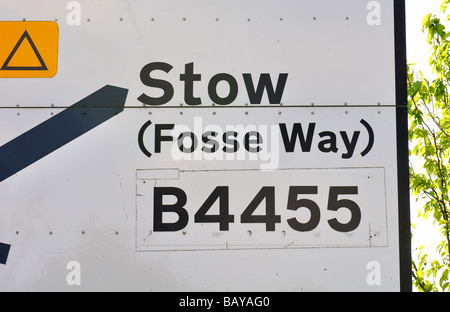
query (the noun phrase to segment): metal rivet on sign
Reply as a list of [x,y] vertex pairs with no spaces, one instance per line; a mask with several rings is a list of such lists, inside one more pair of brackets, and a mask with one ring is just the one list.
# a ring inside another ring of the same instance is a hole
[[182,231],[182,234],[185,235],[186,235],[187,232],[186,231]]
[[84,236],[85,232],[84,229],[83,231],[82,229],[81,234],[83,234]]
[[247,234],[251,236],[252,235],[252,231],[250,229],[249,231],[248,229]]

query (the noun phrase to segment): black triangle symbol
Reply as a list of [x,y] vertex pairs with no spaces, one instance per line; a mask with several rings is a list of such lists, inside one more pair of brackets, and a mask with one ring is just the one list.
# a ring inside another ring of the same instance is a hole
[[[28,30],[25,30],[8,57],[5,62],[0,69],[1,70],[48,70],[48,69],[43,60],[33,41],[27,31]],[[27,39],[33,50],[41,65],[42,66],[8,66],[9,63],[15,54],[22,43],[24,39]]]

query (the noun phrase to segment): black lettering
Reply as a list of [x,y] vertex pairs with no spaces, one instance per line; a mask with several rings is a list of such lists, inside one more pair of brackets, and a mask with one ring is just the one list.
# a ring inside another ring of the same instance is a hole
[[141,150],[147,157],[151,157],[152,155],[147,149],[144,143],[144,140],[143,140],[146,129],[153,123],[149,120],[142,126],[138,134],[138,144]]
[[[209,82],[208,87],[208,92],[209,96],[214,103],[220,105],[227,105],[233,102],[236,98],[238,94],[238,85],[236,79],[232,75],[224,73],[214,75]],[[217,86],[220,81],[226,81],[229,85],[229,94],[224,97],[220,97],[217,93]]]
[[[234,216],[229,214],[229,186],[217,186],[196,213],[194,219],[196,223],[219,223],[219,231],[229,231],[229,223],[234,222]],[[218,201],[219,203],[219,214],[215,215],[211,214],[207,214],[209,210],[213,207],[214,203]]]
[[[233,153],[237,151],[238,151],[240,146],[238,141],[231,138],[230,140],[230,137],[232,137],[236,138],[238,134],[237,132],[233,131],[227,131],[229,132],[225,132],[222,137],[225,144],[225,145],[222,149],[224,152],[229,153]],[[227,146],[228,144],[232,144],[233,146],[234,147]]]
[[207,131],[202,135],[202,139],[203,143],[212,145],[210,146],[212,147],[204,146],[202,147],[202,151],[208,153],[213,153],[217,151],[219,147],[219,142],[213,139],[214,138],[218,135],[216,132],[212,131]]
[[[258,144],[263,143],[263,140],[259,132],[255,131],[251,131],[247,133],[246,132],[244,139],[244,143],[245,149],[249,152],[255,153],[260,152],[262,148],[259,145],[255,146],[249,146],[252,144]],[[257,139],[251,139],[252,137]]]
[[185,73],[180,75],[180,81],[184,81],[185,82],[184,86],[184,96],[186,104],[191,105],[198,105],[202,104],[201,99],[201,98],[197,97],[199,98],[194,97],[194,81],[201,81],[201,75],[199,74],[194,74],[194,73],[193,69],[194,65],[193,63],[189,63],[185,65]]
[[174,124],[156,124],[155,127],[155,153],[160,153],[161,151],[161,142],[164,141],[173,141],[173,137],[171,136],[165,136],[161,135],[161,131],[164,130],[171,130],[174,128]]
[[349,139],[346,132],[345,131],[341,131],[340,133],[341,135],[347,150],[347,153],[343,154],[342,153],[342,158],[347,159],[351,158],[354,152],[358,139],[360,133],[359,131],[355,131],[353,136],[352,137],[351,142]]
[[[190,153],[194,152],[197,147],[198,144],[197,139],[194,133],[192,132],[184,132],[179,135],[177,142],[178,147],[180,150],[181,151],[185,153]],[[191,146],[188,148],[185,147],[184,142],[186,137],[189,137],[191,141]]]
[[[189,218],[188,213],[184,207],[187,201],[187,197],[184,191],[178,188],[172,187],[154,187],[154,222],[153,231],[157,232],[170,231],[178,231],[184,228],[188,223]],[[163,213],[176,213],[178,216],[178,221],[171,223],[163,223]],[[163,196],[175,196],[177,201],[173,204],[163,204]]]
[[336,211],[340,209],[348,209],[351,214],[351,218],[349,222],[344,224],[340,222],[335,218],[328,220],[330,227],[339,232],[350,232],[354,230],[359,226],[361,219],[361,212],[360,208],[357,203],[351,200],[347,199],[338,199],[339,195],[358,195],[358,186],[344,186],[342,187],[330,187],[327,210]]
[[167,73],[173,68],[171,65],[163,62],[156,62],[147,64],[143,67],[140,73],[140,78],[143,84],[150,87],[161,88],[165,93],[160,97],[151,97],[143,93],[137,99],[144,104],[149,105],[161,105],[165,104],[171,100],[174,94],[174,89],[170,82],[164,80],[152,78],[150,76],[151,72],[155,70],[161,70]]
[[279,74],[277,85],[275,90],[274,90],[270,74],[266,73],[260,74],[260,75],[256,91],[254,86],[252,76],[248,73],[244,73],[243,76],[249,99],[251,104],[261,104],[263,94],[266,89],[270,105],[271,104],[280,104],[281,100],[284,90],[288,75],[287,73],[283,73]]
[[279,125],[282,136],[283,142],[286,152],[294,152],[297,138],[298,136],[300,143],[303,152],[310,152],[313,136],[315,128],[316,123],[310,123],[308,127],[307,135],[306,139],[304,136],[302,127],[300,123],[295,123],[292,130],[291,137],[289,137],[285,123]]
[[[275,227],[277,223],[281,223],[281,216],[275,214],[275,187],[271,186],[264,186],[253,199],[241,215],[241,223],[266,223],[266,231],[275,231]],[[265,215],[254,215],[254,213],[259,206],[265,200]]]
[[288,202],[287,209],[295,211],[301,208],[307,208],[310,212],[310,219],[306,222],[300,222],[295,218],[291,218],[287,220],[290,227],[297,231],[304,232],[311,231],[315,229],[318,225],[320,221],[320,209],[317,204],[313,201],[309,199],[297,199],[299,194],[317,194],[318,190],[317,186],[289,186]]
[[325,135],[326,136],[330,137],[319,142],[318,147],[320,151],[325,153],[332,152],[336,153],[338,151],[337,144],[336,134],[333,132],[327,131],[326,131],[319,133],[319,135],[322,139]]

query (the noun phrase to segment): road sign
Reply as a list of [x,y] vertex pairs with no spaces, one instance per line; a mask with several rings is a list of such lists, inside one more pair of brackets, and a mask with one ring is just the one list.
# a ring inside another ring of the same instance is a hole
[[[0,278],[11,282],[0,286],[2,290],[28,290],[283,291],[388,291],[411,290],[405,70],[404,1],[330,1],[198,1],[72,1],[62,5],[45,0],[37,11],[22,1],[0,6],[0,21],[0,25],[17,25],[17,31],[0,56],[0,83],[4,100],[0,104],[0,241],[9,249],[3,248]],[[29,19],[56,25],[57,53],[50,56]],[[58,74],[49,79],[14,79],[1,73],[40,74],[49,72],[56,54]]]
[[0,77],[43,78],[53,77],[57,73],[58,53],[58,24],[50,21],[42,22],[2,22],[0,24],[0,40],[1,44],[0,53]]

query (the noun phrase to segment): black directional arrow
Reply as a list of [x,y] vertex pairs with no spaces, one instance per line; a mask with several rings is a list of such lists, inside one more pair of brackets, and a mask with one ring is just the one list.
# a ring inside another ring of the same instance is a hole
[[123,111],[128,91],[128,89],[107,85],[100,89],[51,118],[47,120],[0,147],[0,182],[4,180],[51,153]]
[[4,264],[5,265],[7,260],[10,248],[10,245],[8,244],[0,243],[0,264]]

